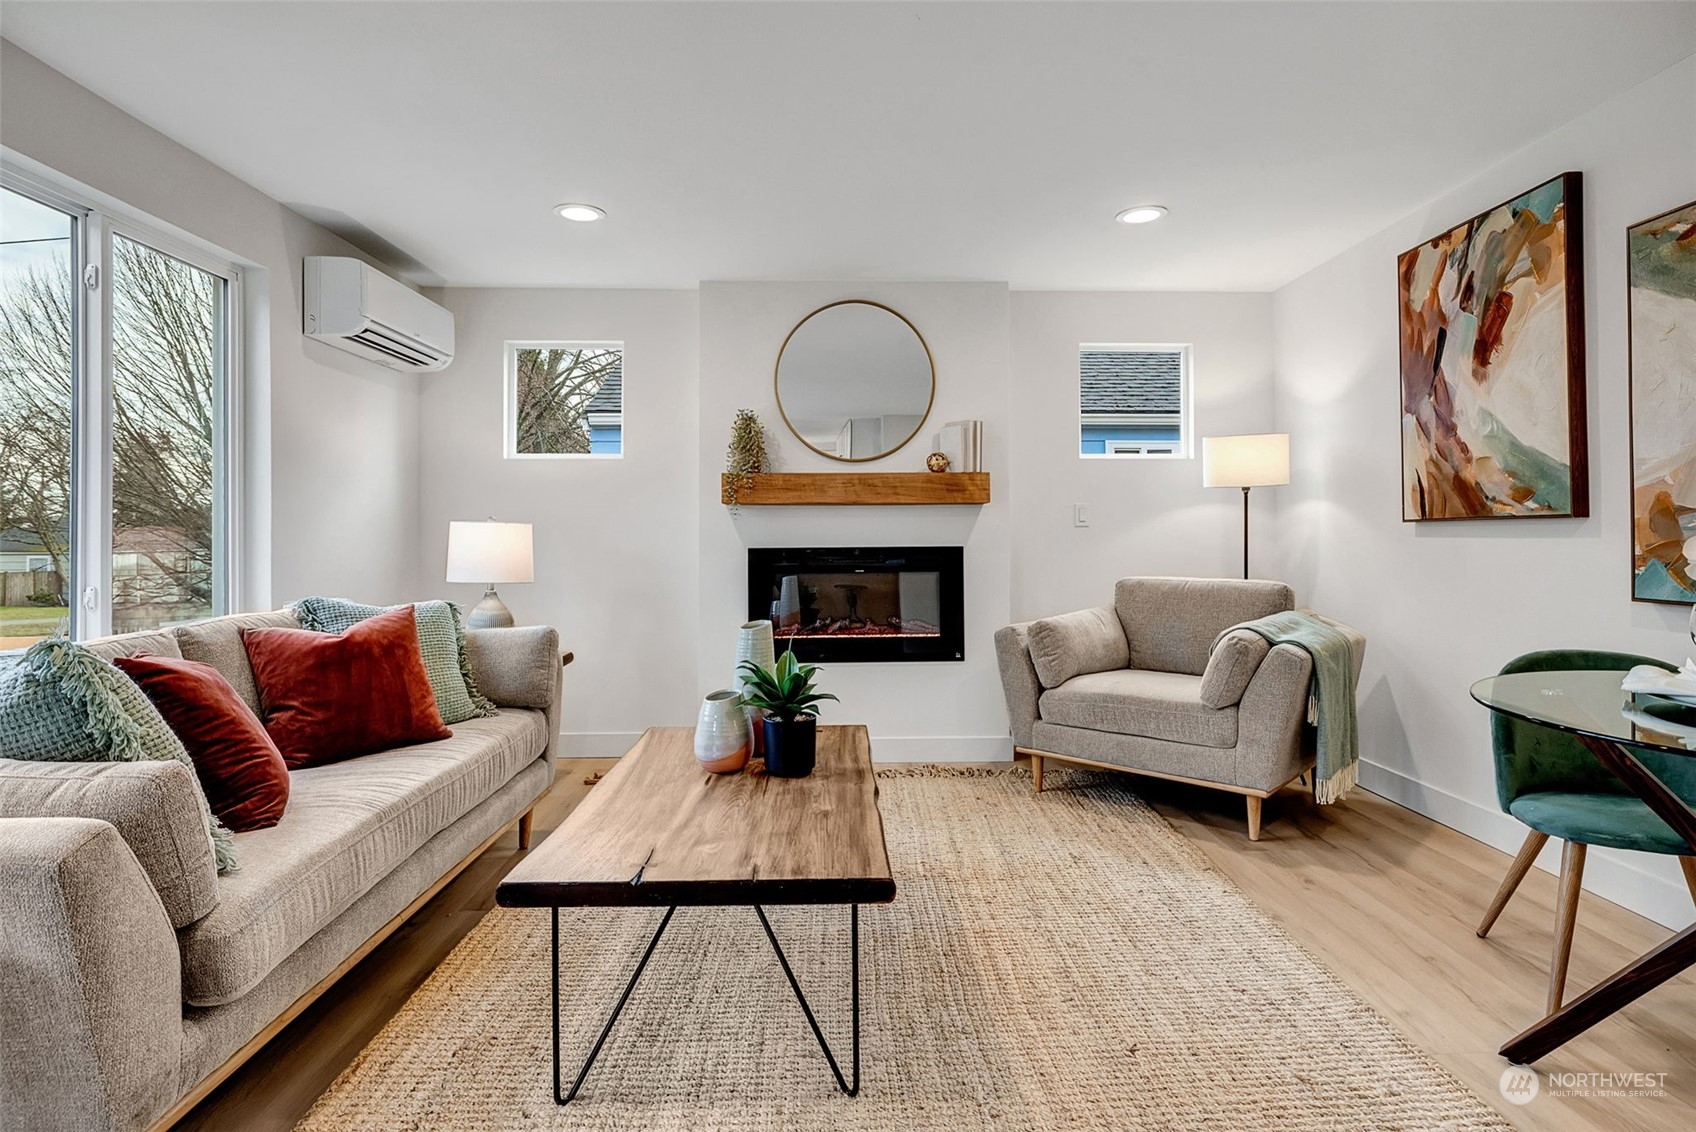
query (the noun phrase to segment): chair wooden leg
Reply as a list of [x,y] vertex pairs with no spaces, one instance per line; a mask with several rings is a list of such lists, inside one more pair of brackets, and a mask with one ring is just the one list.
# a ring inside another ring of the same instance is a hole
[[1557,920],[1550,975],[1546,1014],[1552,1014],[1561,1008],[1575,924],[1587,847],[1584,843],[1568,841],[1563,845],[1561,874],[1557,906]]
[[1030,755],[1033,786],[1033,793],[1040,793],[1043,788],[1044,759],[1041,755]]
[[1248,836],[1251,841],[1256,841],[1260,840],[1263,798],[1253,795],[1246,795],[1247,811]]
[[534,809],[526,811],[519,819],[517,828],[518,838],[518,847],[522,850],[528,850],[531,844]]
[[1476,933],[1481,938],[1485,937],[1509,901],[1548,839],[1548,835],[1531,829],[1478,927]]
[[1694,901],[1696,901],[1696,857],[1680,856],[1679,861],[1688,888]]

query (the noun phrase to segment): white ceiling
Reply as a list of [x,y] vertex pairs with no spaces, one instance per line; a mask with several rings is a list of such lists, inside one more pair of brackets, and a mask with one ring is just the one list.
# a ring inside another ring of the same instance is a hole
[[[366,244],[403,251],[416,281],[474,285],[692,286],[701,279],[1005,279],[1017,288],[1266,290],[1281,285],[1547,131],[1696,51],[1696,4],[1684,3],[690,3],[43,3],[6,0],[0,31],[28,52],[276,198]],[[1113,224],[1115,212],[1142,201],[1170,206],[1168,219],[1138,228]],[[590,201],[609,213],[598,225],[568,224],[549,213],[559,201]]]

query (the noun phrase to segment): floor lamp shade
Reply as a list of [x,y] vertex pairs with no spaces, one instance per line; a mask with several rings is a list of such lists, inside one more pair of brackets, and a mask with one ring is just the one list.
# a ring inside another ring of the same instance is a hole
[[1249,492],[1251,488],[1284,485],[1290,483],[1289,434],[1252,434],[1202,438],[1203,482],[1206,487],[1240,488],[1243,494],[1243,578],[1249,578]]
[[534,581],[532,524],[491,521],[450,521],[445,581],[451,582],[481,582],[487,587],[483,598],[466,619],[470,628],[506,627],[514,624],[512,615],[495,590],[496,584]]
[[1289,434],[1254,434],[1203,438],[1203,482],[1206,487],[1235,487],[1242,488],[1284,485],[1290,483]]

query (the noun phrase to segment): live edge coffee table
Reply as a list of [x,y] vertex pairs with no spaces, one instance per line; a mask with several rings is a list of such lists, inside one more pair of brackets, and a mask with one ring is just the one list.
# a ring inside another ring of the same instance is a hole
[[[842,1092],[855,1097],[860,1085],[859,904],[892,902],[897,892],[887,858],[867,730],[859,725],[819,727],[814,774],[794,780],[769,776],[757,759],[742,774],[714,775],[701,770],[694,757],[692,728],[650,728],[557,830],[514,867],[496,890],[501,906],[548,908],[552,917],[552,1033],[554,1098],[562,1106],[576,1097],[678,906],[751,905]],[[568,1093],[562,1092],[560,1041],[560,911],[563,907],[665,907],[666,911]],[[763,909],[769,904],[848,904],[850,917],[850,987],[852,1018],[852,1079],[844,1078]]]

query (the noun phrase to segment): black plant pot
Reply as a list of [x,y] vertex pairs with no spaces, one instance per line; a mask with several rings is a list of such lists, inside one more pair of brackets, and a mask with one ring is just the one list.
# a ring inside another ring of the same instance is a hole
[[803,715],[789,722],[767,714],[762,720],[766,772],[774,776],[795,778],[809,775],[814,770],[816,754],[816,715]]

